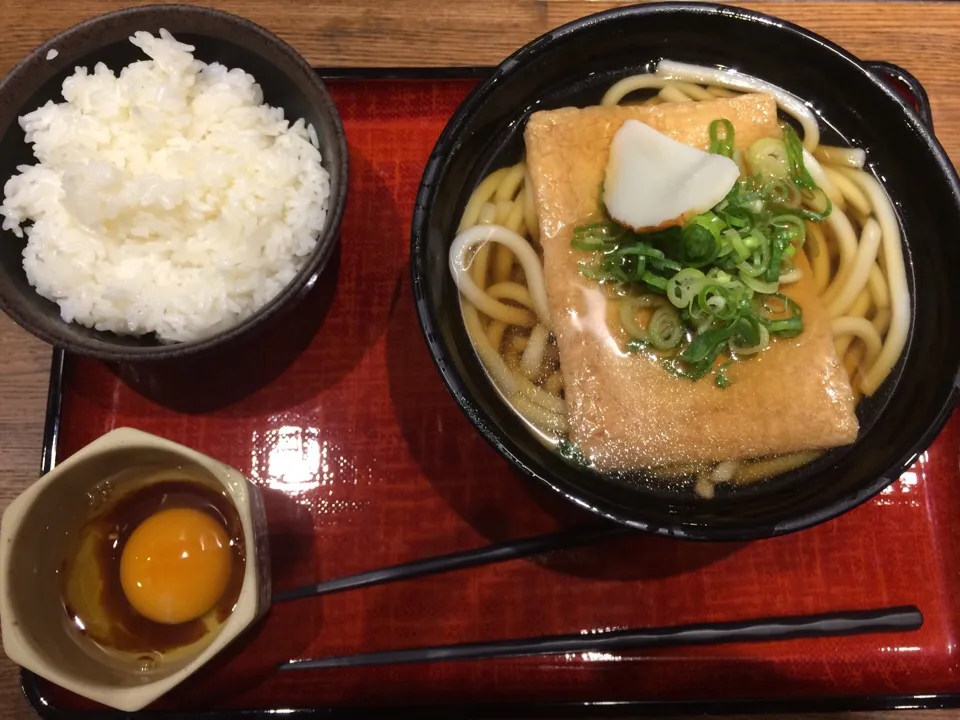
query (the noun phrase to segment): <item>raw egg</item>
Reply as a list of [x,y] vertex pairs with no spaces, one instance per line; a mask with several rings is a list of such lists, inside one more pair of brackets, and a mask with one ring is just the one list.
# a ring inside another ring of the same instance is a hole
[[207,613],[222,596],[227,586],[231,571],[229,540],[224,526],[207,513],[191,508],[182,508],[162,511],[148,518],[135,529],[127,541],[121,555],[120,568],[121,585],[128,601],[141,615],[157,623],[178,624],[197,619]]
[[62,568],[62,596],[66,619],[81,644],[92,643],[98,651],[151,670],[176,659],[181,650],[194,649],[210,641],[235,606],[242,587],[245,563],[243,528],[235,506],[222,487],[211,479],[194,476],[178,468],[149,468],[135,469],[104,481],[91,492],[87,518],[67,549]]

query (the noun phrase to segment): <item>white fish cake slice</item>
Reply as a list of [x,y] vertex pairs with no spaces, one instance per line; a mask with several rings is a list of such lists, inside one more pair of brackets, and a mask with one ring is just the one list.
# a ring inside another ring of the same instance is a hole
[[609,158],[605,171],[603,201],[611,218],[640,232],[648,232],[674,225],[681,225],[689,219],[713,207],[722,200],[736,183],[739,176],[739,167],[732,159],[718,154],[711,154],[670,138],[642,122],[631,119],[624,122],[614,136],[609,149]]

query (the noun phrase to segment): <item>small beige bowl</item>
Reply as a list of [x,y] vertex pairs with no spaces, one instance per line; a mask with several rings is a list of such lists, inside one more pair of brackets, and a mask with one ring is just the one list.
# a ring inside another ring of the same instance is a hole
[[[186,447],[137,430],[123,428],[112,431],[79,451],[40,479],[10,504],[0,523],[0,628],[4,650],[11,660],[54,683],[97,702],[129,713],[143,708],[195,672],[267,611],[272,597],[265,513],[260,491],[236,470]],[[208,645],[179,665],[146,673],[124,670],[96,661],[69,634],[61,601],[58,572],[63,556],[65,538],[76,532],[84,519],[88,490],[98,483],[132,466],[163,463],[204,472],[224,487],[237,508],[245,534],[246,560],[242,589],[233,612]]]

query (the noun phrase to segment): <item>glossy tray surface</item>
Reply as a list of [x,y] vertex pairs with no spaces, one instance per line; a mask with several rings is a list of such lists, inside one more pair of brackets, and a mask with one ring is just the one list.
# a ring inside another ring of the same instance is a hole
[[[958,636],[960,628],[960,414],[955,414],[935,443],[908,472],[873,501],[831,522],[797,534],[749,544],[697,544],[637,534],[547,556],[276,605],[261,624],[219,659],[163,700],[157,708],[187,710],[548,702],[677,701],[945,694],[960,691]],[[109,367],[95,360],[68,357],[64,363],[56,443],[45,449],[61,459],[114,427],[132,426],[184,443],[238,468],[265,490],[276,590],[594,521],[514,472],[471,427],[439,381],[417,324],[407,265],[412,204],[425,162],[445,122],[473,85],[473,80],[341,79],[329,83],[346,127],[351,159],[351,184],[339,251],[304,303],[266,335],[206,362]],[[664,650],[632,654],[583,654],[538,658],[277,673],[274,666],[284,660],[406,647],[552,634],[905,605],[918,605],[926,620],[919,632]],[[28,674],[25,687],[43,715],[74,716],[93,705]]]

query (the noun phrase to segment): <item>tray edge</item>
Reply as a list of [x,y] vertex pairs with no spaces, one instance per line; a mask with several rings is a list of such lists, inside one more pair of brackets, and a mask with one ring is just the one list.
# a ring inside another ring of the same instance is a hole
[[[721,700],[591,702],[579,703],[517,703],[388,707],[359,706],[155,712],[147,711],[135,714],[139,718],[177,718],[183,720],[215,720],[273,717],[278,711],[291,718],[355,716],[358,711],[368,716],[425,718],[458,716],[466,718],[535,717],[580,717],[585,715],[615,717],[631,715],[658,716],[696,714],[728,715],[741,714],[883,711],[906,709],[931,710],[960,708],[960,692],[917,695],[852,695],[790,698],[756,698]],[[457,80],[486,78],[494,69],[486,66],[449,66],[445,67],[360,67],[314,68],[324,80],[358,81],[391,80]],[[39,474],[43,475],[56,467],[65,378],[70,356],[62,348],[54,348],[51,360]],[[63,720],[81,715],[86,720],[116,720],[127,715],[113,710],[78,712],[58,709],[43,694],[38,675],[21,668],[21,691],[35,713],[45,720]],[[884,61],[867,60],[862,64],[881,79],[898,81],[907,87],[913,96],[918,116],[933,130],[932,111],[927,90],[914,75],[900,66]]]

